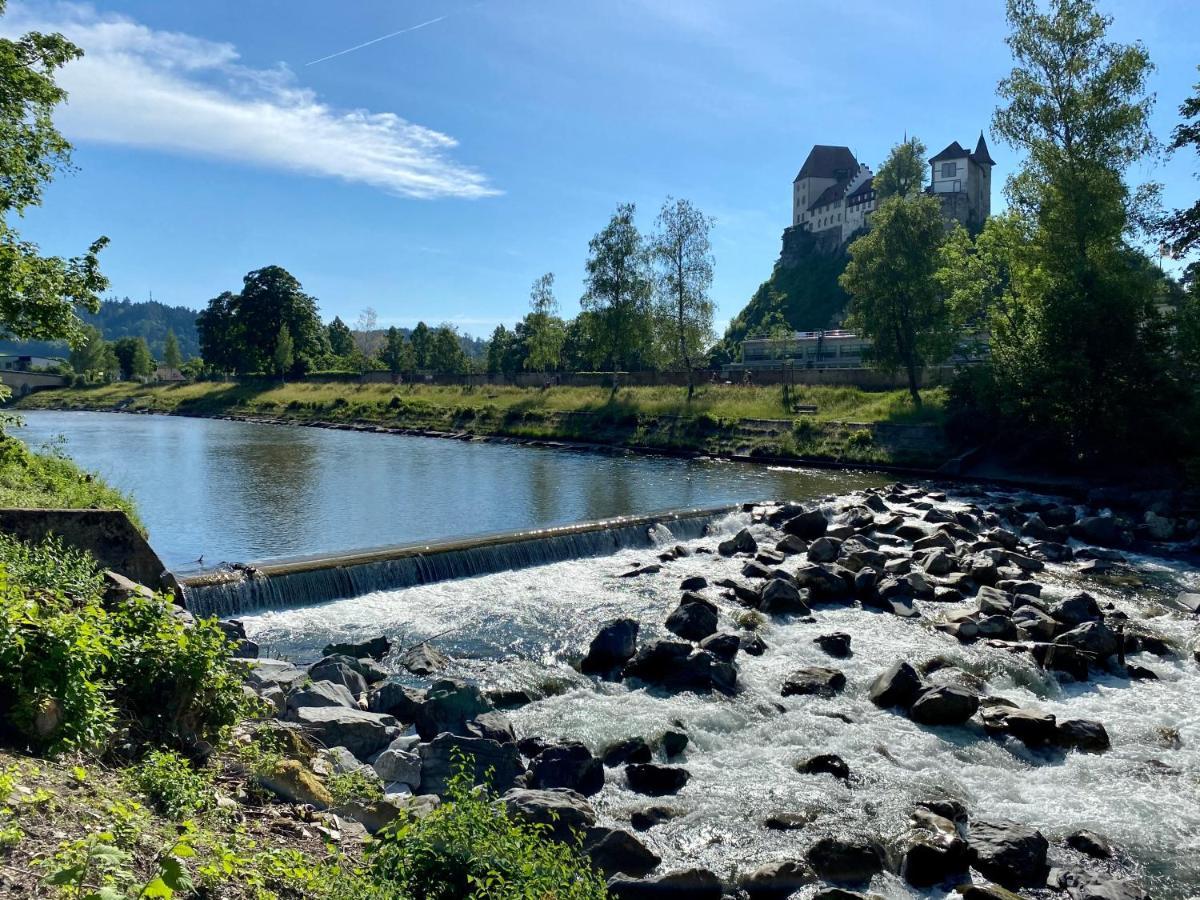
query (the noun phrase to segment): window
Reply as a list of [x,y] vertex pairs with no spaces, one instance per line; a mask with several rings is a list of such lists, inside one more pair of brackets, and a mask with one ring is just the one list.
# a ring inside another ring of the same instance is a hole
[[943,162],[941,166],[941,177],[946,178],[953,178],[957,173],[957,162]]

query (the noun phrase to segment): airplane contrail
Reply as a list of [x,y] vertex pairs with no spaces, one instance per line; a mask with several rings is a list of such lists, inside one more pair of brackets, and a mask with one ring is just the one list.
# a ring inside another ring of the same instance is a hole
[[418,30],[441,22],[448,18],[450,14],[447,14],[373,39],[357,45],[314,60],[305,64],[306,67],[330,60],[364,48],[388,39]]

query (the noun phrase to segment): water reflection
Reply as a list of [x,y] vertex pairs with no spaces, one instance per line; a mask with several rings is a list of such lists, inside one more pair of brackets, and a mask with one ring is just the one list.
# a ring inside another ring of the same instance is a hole
[[186,572],[203,553],[205,563],[258,560],[561,523],[670,508],[744,501],[776,496],[806,498],[883,482],[879,476],[811,470],[777,470],[718,462],[605,455],[529,447],[183,418],[37,411],[26,414],[26,427],[16,433],[35,447],[62,433],[68,454],[135,498],[154,545],[170,567]]

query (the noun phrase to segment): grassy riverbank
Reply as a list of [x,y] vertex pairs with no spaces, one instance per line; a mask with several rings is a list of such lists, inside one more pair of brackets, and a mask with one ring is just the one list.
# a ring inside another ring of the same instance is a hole
[[[945,394],[941,388],[927,391],[924,408],[915,409],[905,391],[869,392],[850,387],[796,387],[786,407],[781,388],[705,385],[689,403],[683,389],[675,387],[635,387],[613,393],[603,388],[558,387],[547,389],[484,386],[478,387],[337,383],[204,383],[146,386],[129,383],[41,392],[21,400],[21,408],[139,411],[209,416],[222,415],[268,417],[300,422],[348,423],[446,432],[591,442],[622,447],[935,466],[947,456],[940,439]],[[815,406],[815,413],[796,413],[794,406]]]

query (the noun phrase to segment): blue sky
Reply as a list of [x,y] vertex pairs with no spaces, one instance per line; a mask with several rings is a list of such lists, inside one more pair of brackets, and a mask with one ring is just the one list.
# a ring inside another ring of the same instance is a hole
[[[769,272],[790,214],[790,184],[812,143],[844,143],[873,168],[905,133],[919,135],[934,153],[953,140],[973,144],[995,107],[995,82],[1010,68],[1001,3],[780,0],[395,0],[206,0],[202,3],[102,0],[89,4],[13,0],[0,31],[61,29],[89,53],[62,75],[72,98],[59,123],[76,144],[77,171],[61,178],[22,227],[49,252],[73,255],[100,233],[113,239],[103,258],[114,294],[199,307],[255,267],[283,264],[319,299],[324,317],[352,320],[369,305],[385,325],[449,321],[478,336],[525,314],[530,282],[553,270],[564,315],[577,312],[588,241],[620,202],[635,201],[646,230],[666,195],[687,197],[715,218],[717,328],[738,311]],[[1194,0],[1107,1],[1118,40],[1143,39],[1155,61],[1156,131],[1164,139],[1176,121],[1176,109],[1198,78],[1200,7]],[[1193,202],[1195,159],[1181,157],[1137,174],[1165,182],[1169,205]],[[988,134],[1000,182],[1016,163],[1013,151]],[[414,25],[422,27],[316,63],[324,57]]]

